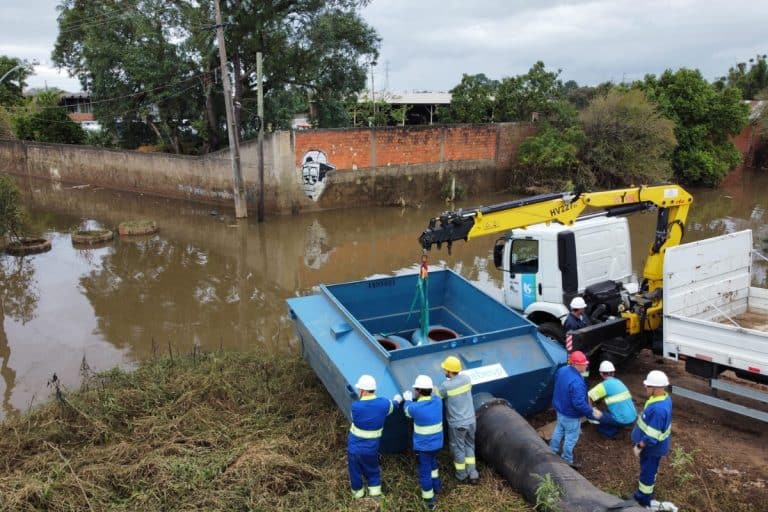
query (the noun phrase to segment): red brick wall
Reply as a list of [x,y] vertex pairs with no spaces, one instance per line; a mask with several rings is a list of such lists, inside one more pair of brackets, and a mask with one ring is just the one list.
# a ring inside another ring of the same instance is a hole
[[421,127],[403,127],[376,130],[376,166],[405,165],[440,162],[441,133],[440,128],[431,127],[427,128]]
[[425,127],[391,127],[374,129],[346,129],[304,130],[295,132],[295,160],[298,168],[305,153],[311,150],[321,150],[327,154],[329,162],[339,170],[348,170],[373,167],[436,163],[450,161],[491,161],[499,168],[507,168],[512,162],[518,146],[524,138],[535,133],[535,126],[528,123],[503,123],[504,124],[435,126]]
[[301,159],[308,150],[321,150],[325,152],[329,161],[339,169],[351,169],[371,167],[371,131],[367,129],[339,129],[337,130],[303,130],[295,132],[295,158],[297,167],[301,165]]
[[445,160],[453,161],[470,160],[494,160],[496,153],[496,142],[498,129],[497,125],[482,125],[472,126],[466,126],[446,127]]

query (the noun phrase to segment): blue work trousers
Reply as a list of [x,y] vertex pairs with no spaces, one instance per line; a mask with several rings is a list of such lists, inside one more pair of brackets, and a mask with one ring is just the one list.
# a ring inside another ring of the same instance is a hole
[[622,429],[633,425],[631,424],[627,424],[619,423],[611,413],[607,411],[605,411],[599,421],[599,424],[595,427],[600,433],[609,438],[612,438]]
[[561,442],[562,444],[562,452],[561,457],[570,464],[574,463],[573,455],[573,451],[580,435],[580,418],[572,418],[564,415],[558,412],[556,425],[549,445],[554,454],[560,453]]
[[434,503],[435,499],[435,494],[441,491],[441,483],[439,475],[437,456],[439,450],[433,451],[417,451],[418,463],[418,469],[419,481],[422,491],[422,497],[425,501]]
[[367,481],[369,496],[377,496],[381,494],[381,472],[378,458],[378,454],[368,454],[364,455],[358,454],[348,454],[348,468],[352,492],[354,498],[360,498],[364,496],[364,490],[363,477]]
[[646,450],[643,450],[640,455],[640,473],[638,485],[638,489],[634,495],[635,500],[642,505],[648,507],[653,497],[654,491],[655,480],[661,458],[661,456],[655,455],[646,455]]

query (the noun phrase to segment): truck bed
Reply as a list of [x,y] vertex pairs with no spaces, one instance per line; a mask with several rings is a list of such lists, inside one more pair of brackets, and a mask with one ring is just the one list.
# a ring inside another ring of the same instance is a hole
[[668,249],[665,256],[664,274],[664,356],[673,359],[693,359],[763,376],[768,374],[768,290],[751,286],[752,252],[752,231],[742,231]]

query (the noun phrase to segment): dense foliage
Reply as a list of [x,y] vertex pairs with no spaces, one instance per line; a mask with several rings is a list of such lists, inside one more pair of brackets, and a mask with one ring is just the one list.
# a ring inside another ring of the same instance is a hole
[[[117,3],[113,0],[61,0],[58,35],[53,60],[80,80],[84,89],[92,94],[95,105],[95,116],[102,126],[118,136],[124,146],[133,147],[152,138],[177,152],[217,149],[226,139],[223,104],[212,0],[129,0]],[[227,51],[234,83],[233,92],[239,121],[245,137],[254,133],[259,124],[256,115],[256,53],[262,51],[264,60],[265,127],[289,127],[293,114],[307,111],[311,101],[316,122],[321,126],[347,125],[345,98],[364,87],[368,62],[377,55],[379,37],[359,16],[358,7],[365,2],[357,0],[288,0],[280,2],[255,2],[248,0],[233,0],[222,4],[226,28]],[[141,132],[146,125],[152,133]]]
[[65,109],[59,106],[60,92],[53,90],[38,93],[31,101],[24,110],[18,110],[13,120],[15,127],[16,136],[20,139],[42,142],[72,144],[81,144],[85,142],[86,135],[80,126],[70,119]]
[[719,78],[715,84],[718,88],[730,87],[734,87],[740,90],[744,99],[754,100],[755,99],[768,99],[768,62],[766,62],[766,55],[764,54],[751,59],[747,62],[740,62],[734,67],[730,68],[727,75]]
[[673,123],[661,115],[641,91],[626,91],[614,89],[605,94],[596,96],[578,116],[572,106],[562,101],[551,104],[553,111],[545,118],[538,134],[525,140],[519,148],[518,159],[525,185],[550,184],[560,186],[575,186],[583,188],[624,186],[636,183],[656,183],[668,180],[671,175],[670,157],[675,145]]
[[23,90],[26,85],[25,81],[31,75],[31,68],[23,63],[20,59],[4,55],[0,55],[0,78],[5,77],[0,84],[0,106],[17,105],[23,103]]
[[692,185],[717,186],[729,170],[741,163],[741,154],[729,138],[739,133],[747,124],[750,107],[742,102],[740,91],[733,87],[718,87],[706,81],[698,70],[682,69],[675,71],[667,70],[659,77],[651,75],[632,86],[644,91],[650,99],[658,105],[662,113],[675,123],[675,134],[678,145],[671,159],[675,177],[679,182]]

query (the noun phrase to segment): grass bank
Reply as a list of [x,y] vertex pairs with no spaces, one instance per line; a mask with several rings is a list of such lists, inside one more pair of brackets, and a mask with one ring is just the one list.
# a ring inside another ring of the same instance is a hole
[[[0,510],[101,511],[161,510],[165,511],[370,510],[422,510],[413,456],[389,455],[383,456],[384,498],[380,504],[368,499],[351,501],[346,470],[346,435],[348,424],[308,366],[296,356],[279,358],[254,354],[216,352],[153,360],[141,364],[135,371],[114,370],[86,378],[79,392],[68,393],[23,415],[0,424]],[[526,511],[532,509],[489,469],[481,467],[482,484],[476,487],[454,485],[447,477],[444,491],[439,498],[441,511],[493,510]],[[449,476],[450,462],[446,449],[440,464],[444,476]]]

